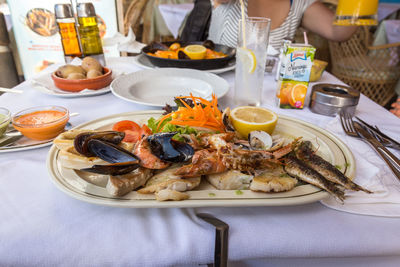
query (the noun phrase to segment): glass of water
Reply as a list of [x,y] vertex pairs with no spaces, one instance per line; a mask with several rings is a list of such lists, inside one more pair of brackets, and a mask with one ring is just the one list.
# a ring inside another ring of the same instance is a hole
[[243,20],[239,20],[238,45],[236,53],[235,86],[235,104],[240,105],[259,106],[261,103],[261,99],[266,61],[267,57],[267,51],[270,29],[270,19],[266,18],[250,17]]

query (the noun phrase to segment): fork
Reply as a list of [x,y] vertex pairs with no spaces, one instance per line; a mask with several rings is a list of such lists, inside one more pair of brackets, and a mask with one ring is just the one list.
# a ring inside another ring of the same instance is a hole
[[[400,180],[400,165],[396,163],[398,162],[397,158],[389,151],[382,147],[382,149],[375,143],[368,139],[362,135],[361,136],[357,130],[356,131],[355,123],[352,119],[351,115],[347,113],[341,113],[339,114],[342,127],[343,129],[346,134],[352,137],[357,137],[370,144],[373,148],[380,156],[386,163],[390,168],[395,176]],[[359,125],[358,123],[359,127],[361,127],[360,123]],[[367,133],[369,133],[366,129]],[[373,137],[372,134],[371,137]]]
[[395,140],[391,138],[382,132],[380,130],[377,126],[372,126],[367,123],[360,118],[356,116],[355,116],[357,120],[367,128],[368,128],[369,132],[383,145],[387,147],[395,149],[400,150],[400,143],[399,143]]

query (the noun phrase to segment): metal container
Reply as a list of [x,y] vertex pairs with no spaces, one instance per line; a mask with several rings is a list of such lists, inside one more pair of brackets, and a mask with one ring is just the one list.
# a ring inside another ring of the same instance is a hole
[[77,6],[77,13],[78,17],[96,17],[96,14],[94,6],[92,3],[78,3]]
[[360,96],[360,92],[350,87],[341,85],[335,84],[320,83],[313,86],[311,94],[310,108],[312,112],[324,115],[333,117],[343,111],[352,115],[354,115]]
[[71,5],[69,4],[56,4],[54,8],[55,9],[55,13],[56,19],[73,18],[74,18]]

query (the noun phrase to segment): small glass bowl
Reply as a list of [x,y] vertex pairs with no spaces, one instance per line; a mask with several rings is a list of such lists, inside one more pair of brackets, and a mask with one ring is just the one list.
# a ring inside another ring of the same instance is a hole
[[[54,138],[64,131],[65,126],[68,122],[69,118],[69,112],[66,108],[59,106],[40,106],[38,107],[29,108],[16,113],[12,118],[12,123],[15,129],[16,129],[25,136],[31,139],[36,140],[48,140]],[[36,122],[33,120],[37,119],[44,114],[51,112],[60,112],[65,113],[61,116],[59,116],[50,121],[42,122]],[[30,113],[31,121],[21,123],[21,118],[26,118]]]
[[0,137],[2,137],[7,129],[11,119],[11,113],[8,109],[0,107]]

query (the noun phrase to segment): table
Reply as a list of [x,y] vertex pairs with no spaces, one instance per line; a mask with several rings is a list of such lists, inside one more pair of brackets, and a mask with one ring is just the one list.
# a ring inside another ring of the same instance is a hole
[[[49,147],[29,151],[0,154],[0,266],[112,266],[199,266],[213,261],[215,230],[194,215],[200,212],[210,213],[229,224],[229,259],[233,266],[285,266],[292,265],[301,266],[342,265],[355,266],[397,266],[400,259],[400,218],[364,216],[337,211],[326,207],[319,203],[287,207],[167,209],[129,209],[98,206],[76,200],[59,191],[52,183],[46,169],[45,162]],[[138,110],[148,110],[152,108],[126,102],[109,94],[93,97],[65,99],[42,94],[32,89],[28,80],[16,87],[25,92],[21,95],[4,94],[0,96],[0,104],[14,112],[33,106],[53,104],[65,106],[72,112],[80,112],[79,116],[70,119],[74,125],[115,113]],[[263,105],[280,113],[301,119],[307,114],[308,120],[322,127],[326,126],[332,118],[311,113],[307,108],[303,110],[280,110],[274,106],[275,82],[272,75],[266,74],[263,96]],[[356,115],[365,115],[384,129],[391,126],[400,137],[400,119],[362,95]],[[222,107],[232,104],[232,88],[230,93],[220,101]],[[339,82],[336,78],[325,72],[320,82]],[[221,75],[233,86],[234,72]],[[122,57],[121,62],[130,63],[131,59]],[[131,70],[139,70],[134,65]]]

